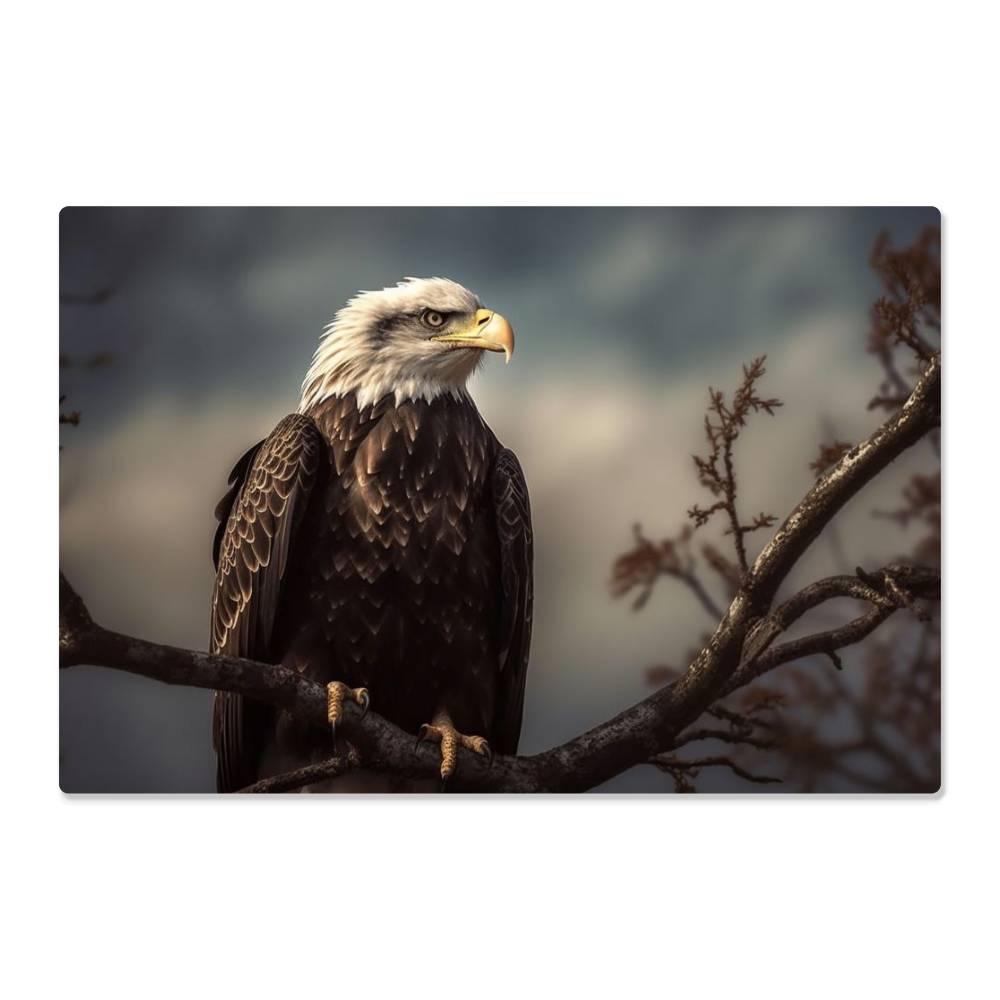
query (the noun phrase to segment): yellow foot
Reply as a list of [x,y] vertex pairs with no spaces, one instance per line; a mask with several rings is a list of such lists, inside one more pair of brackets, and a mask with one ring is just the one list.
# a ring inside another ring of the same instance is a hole
[[356,702],[361,708],[361,717],[363,718],[369,708],[369,697],[367,689],[361,687],[353,689],[341,682],[332,682],[327,685],[327,716],[331,727],[333,741],[336,746],[337,727],[344,715],[344,700]]
[[486,738],[479,736],[469,736],[461,733],[456,730],[447,712],[439,711],[431,723],[422,725],[417,733],[416,746],[425,740],[440,744],[441,761],[440,772],[443,786],[455,772],[457,765],[457,751],[460,746],[486,757],[488,763],[492,764],[493,755]]

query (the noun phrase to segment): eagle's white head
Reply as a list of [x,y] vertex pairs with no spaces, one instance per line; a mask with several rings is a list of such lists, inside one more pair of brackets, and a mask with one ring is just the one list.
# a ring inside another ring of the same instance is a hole
[[508,361],[514,349],[513,329],[504,317],[483,307],[477,295],[446,278],[408,278],[393,287],[359,293],[341,309],[324,331],[303,384],[299,409],[302,413],[328,397],[356,393],[359,407],[371,404],[391,393],[398,404],[407,399],[433,399],[448,392],[460,396],[470,375],[481,363],[484,351],[503,351]]

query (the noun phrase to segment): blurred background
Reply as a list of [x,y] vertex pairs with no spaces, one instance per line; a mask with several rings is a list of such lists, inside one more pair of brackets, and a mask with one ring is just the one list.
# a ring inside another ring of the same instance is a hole
[[[736,448],[743,515],[767,511],[783,517],[814,480],[811,464],[821,441],[859,441],[885,418],[867,407],[884,375],[866,347],[870,305],[882,289],[867,260],[880,230],[902,247],[941,217],[926,209],[67,209],[60,216],[61,447],[61,567],[102,625],[159,642],[207,648],[214,510],[234,461],[297,405],[298,389],[323,326],[355,290],[384,287],[406,276],[448,275],[509,317],[517,333],[517,352],[509,368],[490,359],[470,390],[499,439],[518,453],[531,491],[536,542],[535,624],[521,750],[528,754],[567,740],[647,695],[659,669],[679,668],[712,624],[688,589],[663,583],[640,612],[608,590],[612,564],[633,543],[633,523],[654,539],[677,534],[692,503],[705,501],[690,455],[704,450],[703,419],[708,387],[735,389],[745,360],[768,355],[761,392],[785,401],[774,417],[756,416]],[[60,786],[72,792],[213,792],[210,692],[171,687],[110,670],[82,667],[61,673]],[[918,734],[879,725],[893,763],[861,745],[844,765],[801,769],[801,759],[758,757],[760,769],[785,776],[784,785],[750,785],[726,770],[706,770],[696,784],[701,791],[920,790],[937,787],[937,727]],[[919,526],[871,516],[875,510],[895,510],[912,476],[939,467],[935,452],[922,443],[856,498],[799,565],[789,587],[861,565],[872,569],[909,552],[920,542]],[[846,697],[820,712],[825,741],[851,747],[857,720],[844,706],[871,693],[871,647],[844,653]],[[642,766],[601,787],[602,792],[673,791],[669,777]],[[908,656],[919,635],[895,625],[878,648],[884,658]],[[819,660],[788,676],[824,675],[833,668]],[[816,717],[815,691],[807,712],[788,691],[789,711]],[[724,545],[717,525],[708,525],[695,539]],[[747,539],[751,560],[770,533],[760,531]]]

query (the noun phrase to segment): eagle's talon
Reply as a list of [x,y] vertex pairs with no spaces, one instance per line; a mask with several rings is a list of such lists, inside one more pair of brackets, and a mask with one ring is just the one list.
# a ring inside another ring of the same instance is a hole
[[476,736],[468,737],[461,735],[460,740],[462,746],[482,756],[486,757],[488,763],[492,763],[492,751],[487,740],[483,737]]
[[439,744],[441,759],[440,771],[441,781],[441,791],[445,790],[448,779],[454,775],[457,769],[458,749],[462,747],[486,757],[488,766],[492,765],[493,755],[487,740],[481,736],[467,736],[457,730],[446,712],[440,711],[432,722],[421,725],[416,734],[415,751],[424,740]]
[[327,684],[327,717],[331,728],[332,740],[335,750],[338,727],[344,716],[344,701],[349,700],[354,702],[361,708],[361,717],[363,718],[368,709],[370,699],[367,689],[362,687],[352,689],[347,684],[337,681]]

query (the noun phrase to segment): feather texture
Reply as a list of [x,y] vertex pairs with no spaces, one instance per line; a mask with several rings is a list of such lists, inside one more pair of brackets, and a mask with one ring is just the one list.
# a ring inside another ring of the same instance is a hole
[[[374,708],[410,733],[444,707],[462,732],[487,736],[501,752],[515,753],[521,726],[532,616],[532,546],[529,502],[523,475],[514,453],[502,448],[467,396],[397,401],[394,393],[365,405],[352,393],[324,398],[301,414],[286,418],[260,447],[241,458],[243,482],[231,495],[227,524],[220,543],[213,611],[213,649],[284,663],[323,684],[335,680],[369,688]],[[328,730],[308,731],[274,715],[252,719],[244,699],[219,694],[216,715],[221,789],[233,789],[261,777],[261,747],[278,744],[284,760],[307,762],[330,753]]]
[[[211,651],[263,661],[274,659],[272,638],[294,537],[303,517],[319,468],[324,444],[310,419],[297,414],[285,418],[267,439],[248,451],[238,462],[230,477],[231,488],[215,510],[222,530],[215,542],[216,579],[212,598]],[[214,741],[217,754],[217,785],[220,791],[233,791],[253,781],[255,764],[270,711],[240,695],[217,691],[214,708]]]

